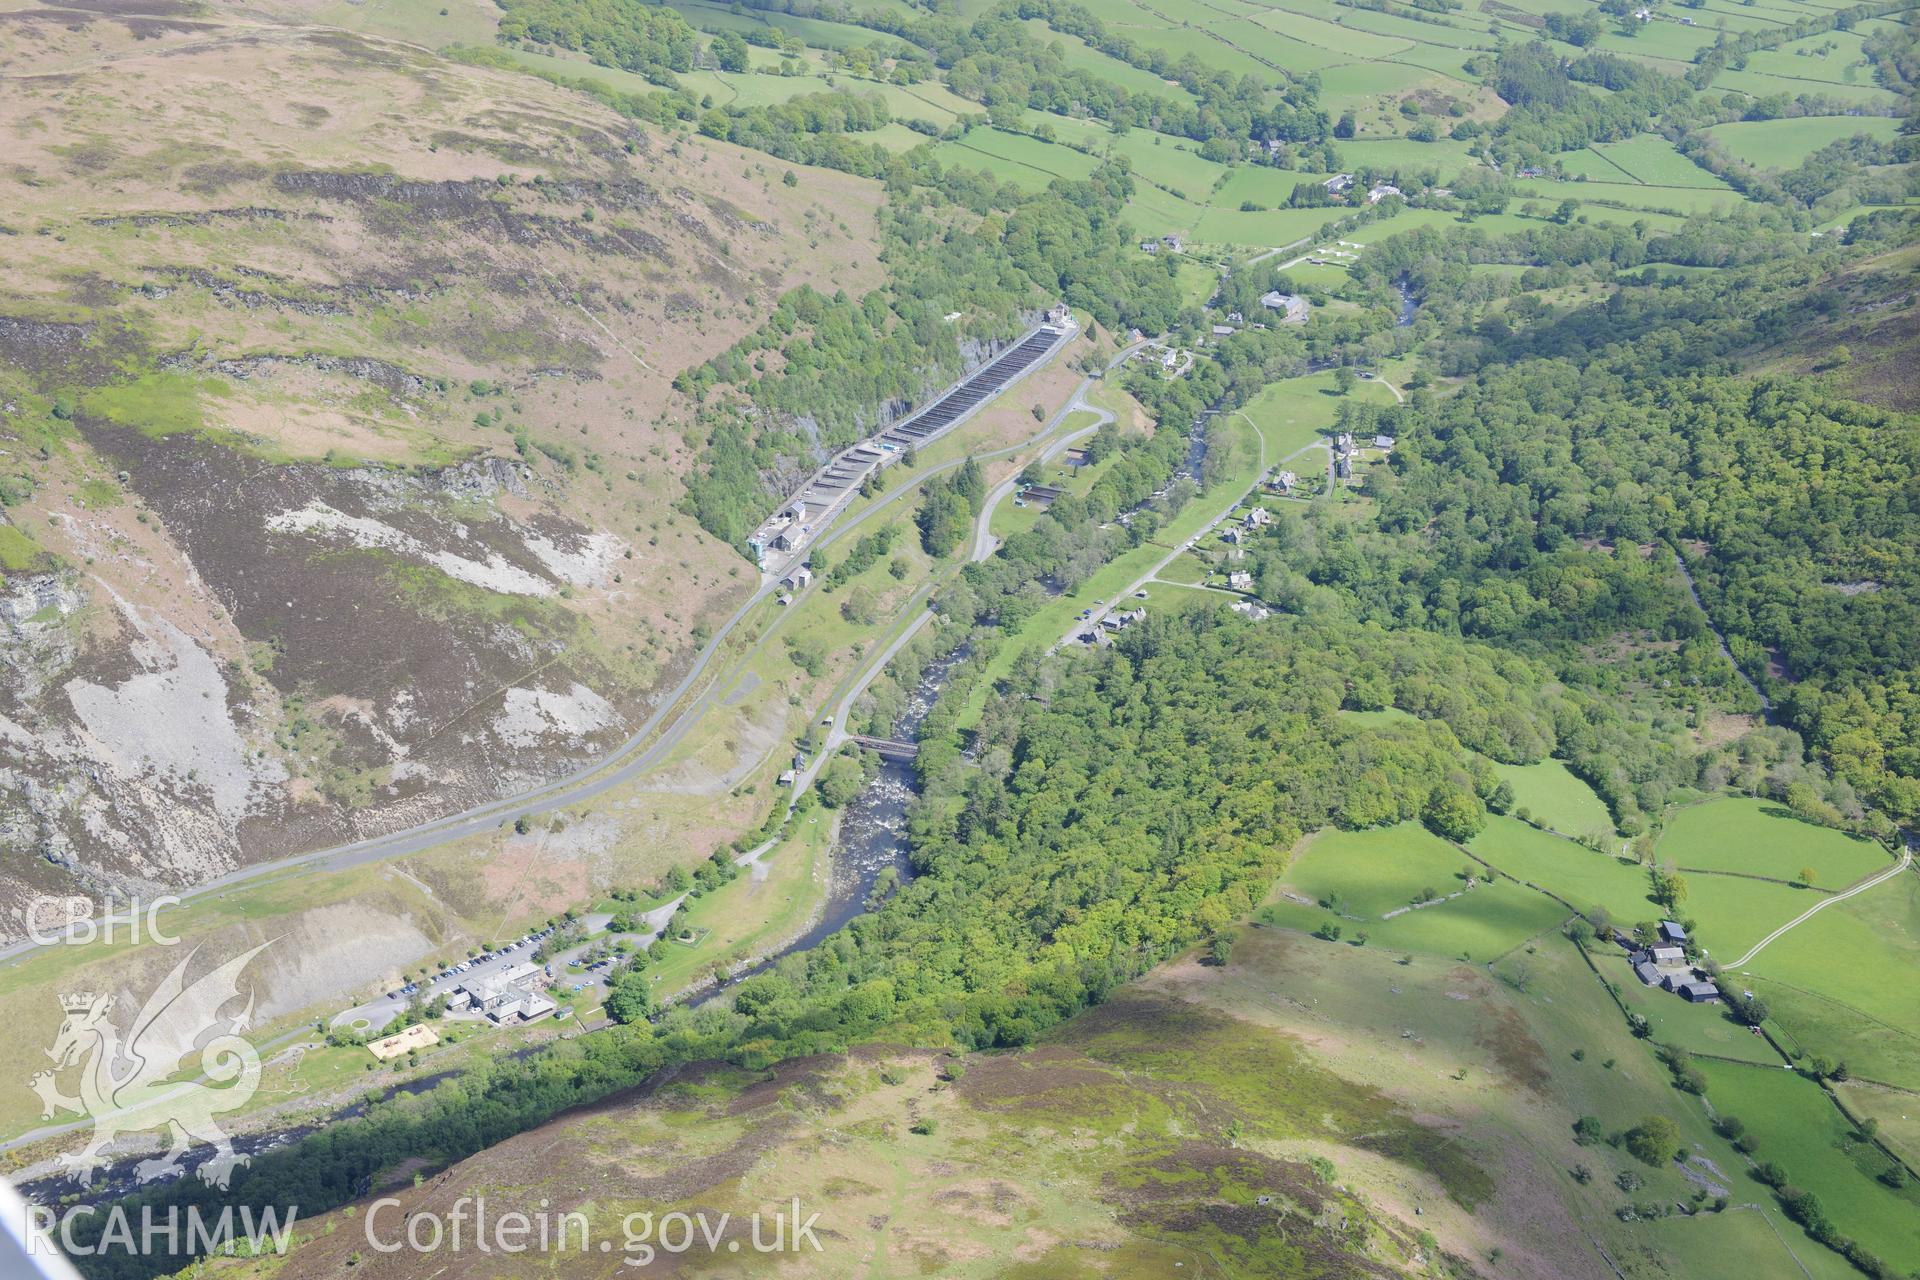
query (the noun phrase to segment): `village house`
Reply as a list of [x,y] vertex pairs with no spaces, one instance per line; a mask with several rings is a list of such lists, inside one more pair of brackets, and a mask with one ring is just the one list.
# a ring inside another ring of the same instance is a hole
[[1253,589],[1254,583],[1253,575],[1246,571],[1235,571],[1229,574],[1228,581],[1230,589],[1237,591],[1249,591]]

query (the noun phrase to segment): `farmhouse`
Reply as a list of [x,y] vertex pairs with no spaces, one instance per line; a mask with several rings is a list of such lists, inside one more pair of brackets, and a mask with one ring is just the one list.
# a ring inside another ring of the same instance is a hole
[[1402,196],[1402,192],[1399,188],[1391,184],[1382,183],[1373,187],[1368,194],[1368,204],[1376,204],[1390,196]]
[[1329,194],[1341,194],[1353,186],[1354,182],[1354,175],[1346,173],[1342,173],[1329,178],[1323,185]]

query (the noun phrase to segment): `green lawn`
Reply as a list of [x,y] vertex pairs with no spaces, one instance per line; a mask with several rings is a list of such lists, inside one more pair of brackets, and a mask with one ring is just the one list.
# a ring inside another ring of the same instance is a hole
[[1612,821],[1605,805],[1586,783],[1572,774],[1562,762],[1549,759],[1533,765],[1495,764],[1495,770],[1514,790],[1516,810],[1525,808],[1537,822],[1568,836],[1578,837],[1597,832],[1613,835]]
[[[1788,1070],[1703,1061],[1699,1064],[1709,1080],[1708,1098],[1720,1114],[1737,1116],[1758,1139],[1755,1159],[1776,1162],[1785,1169],[1792,1184],[1815,1193],[1832,1224],[1903,1273],[1920,1266],[1920,1183],[1895,1192],[1877,1179],[1889,1162],[1875,1148],[1853,1140],[1849,1125],[1818,1085]],[[1766,1189],[1749,1180],[1740,1188],[1747,1197],[1763,1198]]]
[[1797,880],[1802,868],[1816,871],[1815,884],[1827,888],[1841,888],[1889,866],[1891,859],[1877,844],[1799,819],[1775,802],[1730,796],[1717,798],[1673,813],[1655,850],[1656,859],[1684,868],[1741,872],[1783,880]]

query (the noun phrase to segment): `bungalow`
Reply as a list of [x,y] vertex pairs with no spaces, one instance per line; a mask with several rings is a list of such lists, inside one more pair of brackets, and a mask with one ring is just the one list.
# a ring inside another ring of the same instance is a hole
[[1669,920],[1662,920],[1658,926],[1658,933],[1663,942],[1673,946],[1684,946],[1687,940],[1687,934],[1684,928],[1676,922]]

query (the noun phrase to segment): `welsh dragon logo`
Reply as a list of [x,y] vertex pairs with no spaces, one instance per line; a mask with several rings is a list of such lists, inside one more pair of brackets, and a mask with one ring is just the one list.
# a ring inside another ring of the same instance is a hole
[[[196,952],[188,955],[151,993],[124,1034],[108,1019],[116,998],[110,994],[78,993],[60,997],[66,1017],[48,1054],[55,1069],[36,1073],[30,1084],[44,1104],[43,1118],[75,1112],[92,1120],[94,1134],[85,1149],[58,1157],[62,1172],[84,1187],[91,1184],[94,1170],[107,1162],[102,1152],[117,1135],[166,1128],[172,1133],[169,1151],[135,1166],[140,1184],[179,1173],[181,1160],[195,1141],[212,1146],[215,1154],[197,1169],[206,1184],[226,1189],[235,1169],[248,1164],[214,1118],[247,1104],[259,1086],[262,1065],[255,1047],[240,1034],[251,1022],[254,1000],[250,991],[240,1012],[228,1016],[221,1011],[241,997],[237,981],[245,966],[271,942],[250,949],[187,984],[185,974]],[[64,1092],[55,1077],[78,1067],[77,1096]],[[174,1080],[197,1055],[200,1078]]]

